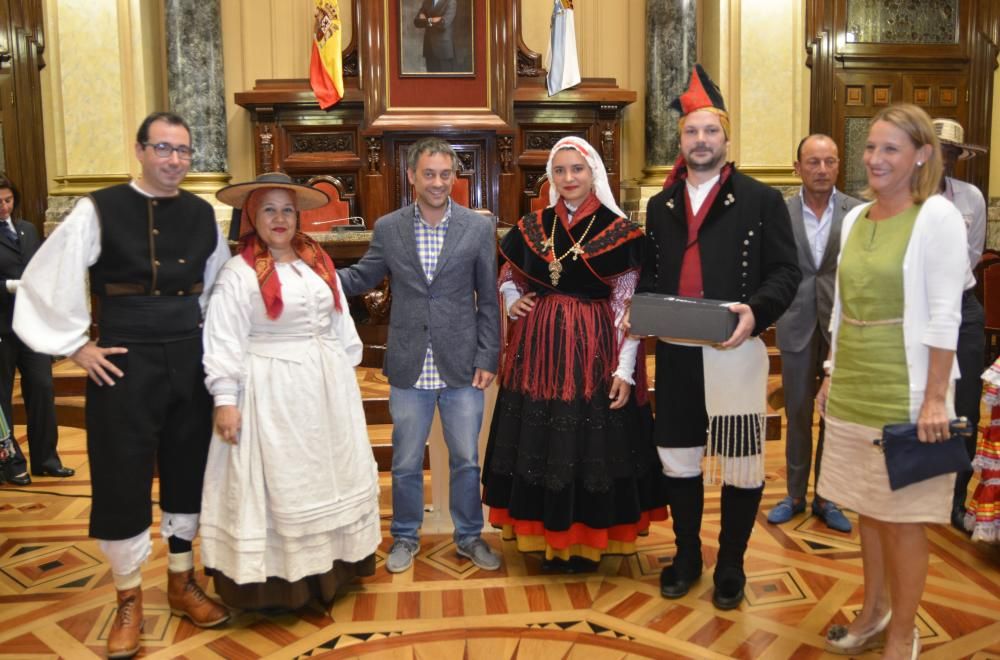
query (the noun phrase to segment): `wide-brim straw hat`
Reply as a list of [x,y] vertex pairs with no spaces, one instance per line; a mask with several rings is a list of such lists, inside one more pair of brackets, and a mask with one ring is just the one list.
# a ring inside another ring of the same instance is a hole
[[978,154],[984,154],[989,150],[982,146],[964,143],[964,129],[960,123],[955,120],[947,118],[939,118],[932,121],[935,133],[941,143],[954,146],[962,150],[959,159],[963,160],[971,158]]
[[296,204],[299,211],[315,209],[326,205],[330,200],[327,194],[320,190],[305,185],[294,183],[289,175],[281,172],[272,172],[259,175],[255,181],[230,185],[217,191],[216,196],[220,201],[236,208],[243,208],[247,198],[253,191],[263,188],[278,188],[288,190],[296,197]]

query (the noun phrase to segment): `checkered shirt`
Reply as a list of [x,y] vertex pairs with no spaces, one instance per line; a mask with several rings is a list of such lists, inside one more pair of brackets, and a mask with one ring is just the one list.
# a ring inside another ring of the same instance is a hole
[[[452,206],[449,198],[444,218],[437,226],[433,227],[427,224],[421,216],[418,204],[414,204],[414,226],[417,249],[419,258],[427,279],[428,284],[432,281],[446,234],[451,214]],[[417,389],[431,390],[445,388],[446,384],[441,377],[434,361],[432,346],[429,341],[421,373],[414,386]]]

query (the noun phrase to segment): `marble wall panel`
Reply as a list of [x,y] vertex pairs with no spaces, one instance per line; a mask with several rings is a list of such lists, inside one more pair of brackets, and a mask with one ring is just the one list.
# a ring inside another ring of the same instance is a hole
[[684,92],[690,81],[692,69],[697,61],[697,35],[696,4],[691,0],[647,0],[646,27],[646,73],[645,154],[647,167],[673,165],[679,150],[677,125],[680,114],[668,106],[672,100]]
[[186,119],[191,130],[191,140],[196,152],[191,164],[191,172],[227,172],[226,157],[225,103],[220,8],[217,1],[195,0],[166,0],[164,26],[166,35],[167,75],[169,89],[170,109]]

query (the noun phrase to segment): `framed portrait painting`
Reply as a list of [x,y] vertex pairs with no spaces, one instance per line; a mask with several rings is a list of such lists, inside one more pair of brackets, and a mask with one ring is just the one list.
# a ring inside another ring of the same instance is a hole
[[474,0],[398,0],[399,30],[400,75],[404,77],[437,77],[441,76],[460,77],[471,77],[475,75],[474,10]]

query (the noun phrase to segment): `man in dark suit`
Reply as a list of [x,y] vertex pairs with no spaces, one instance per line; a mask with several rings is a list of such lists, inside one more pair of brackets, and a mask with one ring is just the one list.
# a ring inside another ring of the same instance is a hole
[[414,21],[416,27],[425,29],[423,45],[423,55],[425,59],[428,72],[452,72],[456,71],[453,25],[457,9],[457,0],[423,0],[420,11]]
[[[794,169],[802,180],[801,192],[786,200],[797,246],[799,266],[803,276],[794,301],[788,311],[777,321],[777,346],[781,352],[783,388],[787,423],[786,440],[787,496],[770,511],[767,520],[773,524],[780,524],[805,511],[805,499],[812,460],[812,434],[814,401],[822,376],[822,364],[829,352],[830,335],[829,330],[840,241],[841,223],[847,211],[862,202],[835,189],[839,166],[838,147],[830,137],[819,133],[803,138],[798,148]],[[835,503],[823,500],[817,495],[812,504],[813,514],[821,517],[828,526],[838,531],[849,532],[852,526]],[[818,484],[822,454],[824,430],[821,420],[815,460],[815,480]]]
[[[19,191],[6,176],[0,176],[0,405],[9,425],[13,428],[12,402],[15,368],[21,374],[21,390],[27,414],[27,432],[31,462],[31,473],[37,476],[66,477],[74,475],[74,470],[63,467],[57,452],[57,426],[55,412],[51,357],[31,350],[16,336],[11,327],[16,290],[23,271],[39,246],[38,232],[30,222],[15,219],[13,214],[19,203]],[[24,456],[15,440],[13,444],[15,456],[0,472],[0,479],[16,485],[27,485],[31,483]]]
[[484,408],[484,392],[497,372],[499,356],[499,309],[497,287],[495,223],[449,199],[457,172],[458,158],[450,144],[438,138],[423,138],[410,147],[407,156],[407,174],[417,202],[377,219],[368,252],[358,264],[337,271],[346,295],[357,295],[376,286],[388,275],[392,290],[389,333],[383,371],[390,383],[390,411],[393,421],[392,501],[393,515],[390,530],[394,540],[386,561],[387,571],[400,572],[408,569],[419,550],[419,532],[423,515],[423,456],[436,407],[440,414],[445,441],[448,447],[450,475],[450,508],[458,554],[487,570],[499,569],[500,559],[481,538],[483,519],[479,483],[478,439]]
[[656,343],[656,439],[668,489],[677,553],[672,564],[661,572],[661,594],[667,598],[682,598],[702,573],[700,530],[704,505],[703,458],[707,458],[709,481],[721,478],[721,525],[712,599],[718,609],[735,609],[743,601],[746,579],[742,564],[761,498],[764,478],[763,441],[768,363],[766,348],[757,336],[782,315],[793,299],[800,279],[788,211],[779,192],[741,173],[726,159],[731,125],[720,91],[697,64],[687,91],[671,105],[683,114],[679,122],[681,154],[664,188],[648,202],[646,229],[649,242],[637,290],[733,302],[728,309],[738,316],[736,330],[721,346],[698,346],[669,339]]

